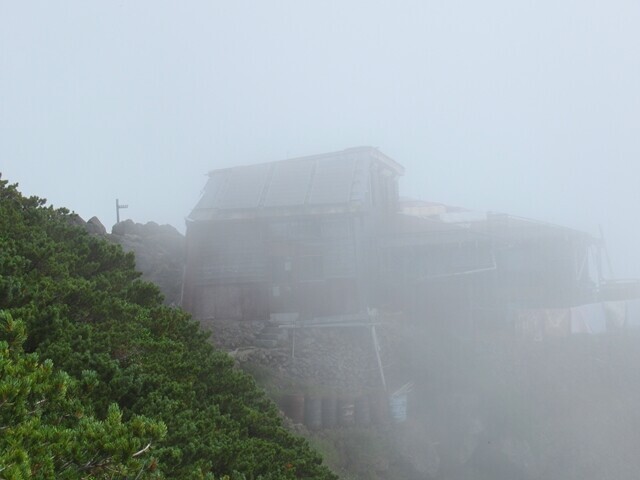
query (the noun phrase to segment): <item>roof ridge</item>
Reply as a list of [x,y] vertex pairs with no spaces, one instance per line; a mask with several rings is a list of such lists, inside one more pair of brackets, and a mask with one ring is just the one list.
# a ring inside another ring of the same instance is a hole
[[341,156],[346,154],[361,153],[368,152],[378,160],[382,161],[396,170],[400,174],[404,174],[404,167],[391,158],[374,147],[370,146],[361,146],[357,147],[352,147],[341,150],[324,153],[299,156],[282,159],[251,163],[209,170],[208,175],[220,173],[229,170],[254,167],[259,165],[283,163],[297,161],[317,161]]

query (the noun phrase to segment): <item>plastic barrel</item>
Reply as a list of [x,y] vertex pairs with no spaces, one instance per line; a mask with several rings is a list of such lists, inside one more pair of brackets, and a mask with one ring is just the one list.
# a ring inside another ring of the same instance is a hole
[[355,424],[354,411],[355,407],[354,402],[352,397],[339,397],[337,402],[338,420],[339,425],[344,426],[349,426]]
[[364,395],[356,398],[355,403],[355,421],[356,425],[361,426],[367,426],[371,424],[370,411],[369,401],[368,396]]
[[305,425],[310,429],[320,429],[322,426],[322,399],[319,397],[313,397],[309,396],[305,398],[305,406],[304,411]]
[[377,392],[379,393],[373,393],[369,395],[369,405],[371,421],[374,424],[378,425],[382,424],[386,422],[388,418],[388,411],[387,406],[386,395],[383,393]]
[[288,394],[283,396],[281,400],[282,409],[285,415],[295,423],[301,424],[304,422],[305,404],[305,399],[304,395],[300,393]]
[[332,428],[336,426],[338,422],[337,398],[334,394],[330,396],[326,396],[322,398],[322,423],[324,428]]

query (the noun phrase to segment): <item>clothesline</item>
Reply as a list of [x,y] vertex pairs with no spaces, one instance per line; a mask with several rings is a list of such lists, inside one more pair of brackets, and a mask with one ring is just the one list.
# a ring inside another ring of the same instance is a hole
[[640,330],[640,299],[623,301],[610,301],[588,304],[562,309],[524,309],[515,311],[515,322],[516,328],[524,338],[539,341],[549,338],[566,337],[572,335],[584,334],[595,335],[626,330]]

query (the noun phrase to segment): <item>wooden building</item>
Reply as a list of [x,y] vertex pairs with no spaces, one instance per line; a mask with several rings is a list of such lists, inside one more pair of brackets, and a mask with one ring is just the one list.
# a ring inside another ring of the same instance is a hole
[[212,171],[201,199],[187,220],[187,261],[183,305],[198,318],[247,319],[264,319],[275,313],[294,312],[305,318],[362,312],[370,304],[373,287],[371,279],[375,239],[398,208],[398,177],[403,174],[403,167],[374,148],[360,147],[333,153]]
[[592,239],[580,231],[504,215],[483,215],[426,202],[399,200],[398,179],[405,171],[401,165],[372,147],[361,147],[333,153],[211,171],[202,197],[187,220],[187,264],[182,305],[200,319],[267,319],[273,313],[298,313],[302,319],[348,315],[371,311],[401,311],[417,319],[427,318],[471,328],[479,323],[503,328],[508,308],[531,308],[574,305],[588,298],[593,286],[590,280],[588,256]]

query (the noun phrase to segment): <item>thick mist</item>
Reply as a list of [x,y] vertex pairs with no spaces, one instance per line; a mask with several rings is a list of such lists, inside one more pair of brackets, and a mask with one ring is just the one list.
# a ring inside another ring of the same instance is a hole
[[640,299],[639,283],[606,281],[640,278],[640,183],[640,3],[631,1],[351,1],[65,2],[0,2],[0,173],[27,195],[37,195],[108,227],[116,222],[116,199],[127,206],[112,234],[80,221],[91,234],[107,236],[138,256],[137,267],[165,290],[166,304],[182,306],[213,333],[211,341],[228,352],[280,405],[287,427],[309,438],[336,472],[357,479],[502,480],[636,478],[638,473]]
[[199,196],[205,172],[218,167],[266,161],[363,145],[375,145],[407,166],[404,188],[409,195],[485,211],[506,212],[574,226],[595,233],[601,224],[610,248],[615,276],[638,276],[640,257],[636,252],[638,233],[634,225],[640,145],[638,35],[639,6],[633,2],[451,2],[236,2],[190,2],[187,6],[161,2],[91,4],[67,1],[53,5],[47,2],[4,2],[0,7],[0,151],[4,177],[21,183],[24,190],[77,210],[86,219],[96,214],[107,226],[115,222],[115,197],[131,205],[126,215],[135,220],[169,223],[183,229],[184,218]]

